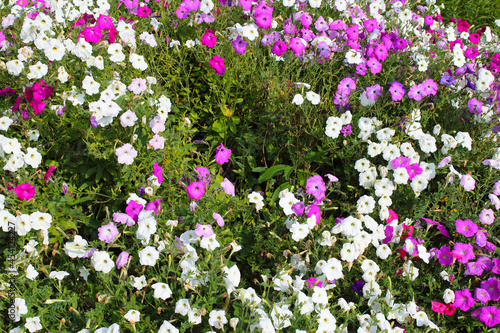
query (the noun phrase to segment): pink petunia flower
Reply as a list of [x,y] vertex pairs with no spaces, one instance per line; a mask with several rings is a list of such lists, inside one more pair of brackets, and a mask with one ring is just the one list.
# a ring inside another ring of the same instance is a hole
[[470,191],[475,189],[475,181],[473,177],[469,174],[463,174],[461,178],[460,185],[464,186],[464,190],[466,191]]
[[35,186],[34,186],[29,183],[23,183],[14,188],[15,195],[16,194],[19,200],[27,200],[32,199],[36,192],[36,190]]
[[218,226],[223,227],[224,225],[224,221],[221,215],[217,213],[214,212],[213,215],[213,217],[216,221],[218,225]]
[[209,237],[213,235],[214,233],[211,225],[204,225],[198,224],[196,225],[195,234],[200,237],[202,236]]
[[226,178],[223,178],[225,179],[221,182],[221,186],[226,194],[230,195],[234,197],[235,195],[235,189],[233,184]]
[[120,269],[126,265],[128,261],[129,257],[129,253],[124,251],[122,251],[118,256],[116,262],[116,266],[119,270]]
[[186,191],[187,191],[189,197],[196,200],[197,201],[204,195],[205,191],[205,186],[203,182],[192,182],[186,187]]
[[116,226],[113,222],[110,222],[109,224],[102,226],[98,229],[99,234],[98,235],[99,240],[104,241],[108,244],[112,242],[118,235],[119,234],[118,230]]

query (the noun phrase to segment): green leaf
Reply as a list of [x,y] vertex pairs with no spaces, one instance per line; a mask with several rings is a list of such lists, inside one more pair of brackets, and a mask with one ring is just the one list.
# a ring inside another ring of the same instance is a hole
[[252,172],[259,172],[259,173],[264,171],[268,168],[264,167],[256,167],[252,169]]
[[292,166],[287,166],[285,170],[284,177],[286,179],[287,179],[291,176],[290,175],[294,169]]
[[227,125],[220,120],[216,120],[213,124],[212,126],[213,130],[217,132],[218,133],[223,133],[227,131],[228,127]]
[[284,171],[287,166],[285,165],[283,165],[279,164],[281,165],[276,165],[271,167],[268,169],[259,177],[258,182],[259,183],[266,181],[270,179],[276,175]]

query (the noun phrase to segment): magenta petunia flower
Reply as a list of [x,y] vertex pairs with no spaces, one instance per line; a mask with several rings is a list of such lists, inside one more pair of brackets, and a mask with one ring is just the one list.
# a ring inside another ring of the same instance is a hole
[[391,93],[391,97],[393,101],[398,101],[402,100],[406,92],[406,90],[404,87],[404,85],[397,81],[394,81],[390,83],[389,93],[390,92]]
[[294,37],[290,39],[289,47],[295,54],[300,55],[305,52],[304,51],[306,46],[302,41],[301,38]]
[[224,147],[222,143],[221,144],[218,148],[217,146],[216,150],[215,159],[217,163],[222,165],[223,164],[229,161],[229,158],[231,154],[231,150],[229,149]]
[[344,95],[349,95],[352,91],[356,89],[356,84],[354,80],[350,77],[346,77],[340,81],[337,87],[338,91],[339,92]]
[[126,265],[128,261],[129,257],[129,253],[124,251],[122,251],[118,256],[116,262],[116,266],[119,270],[120,269]]
[[14,188],[14,191],[18,198],[19,199],[25,201],[23,200],[28,200],[32,198],[35,194],[36,190],[35,186],[34,186],[29,183],[23,183]]
[[364,25],[365,29],[368,33],[372,33],[375,29],[380,29],[380,28],[376,19],[374,18],[372,19],[368,19],[363,22],[363,27]]
[[474,306],[475,302],[468,288],[463,290],[456,290],[455,293],[455,300],[453,304],[454,306],[459,308],[463,311],[467,311],[473,306]]
[[214,47],[216,43],[217,39],[217,37],[213,34],[213,30],[209,29],[206,29],[205,33],[200,39],[202,44],[208,47]]
[[353,24],[346,29],[346,32],[348,40],[352,41],[356,41],[359,37],[359,27],[357,24]]
[[154,170],[153,174],[157,179],[159,184],[161,184],[162,183],[164,179],[162,173],[163,170],[162,167],[159,166],[157,162],[155,162],[154,165]]
[[382,69],[382,64],[374,57],[370,57],[370,59],[368,60],[366,65],[369,67],[372,74],[379,74]]
[[140,17],[144,18],[149,16],[151,12],[151,9],[149,7],[145,6],[140,6],[137,11],[137,15]]
[[409,91],[408,96],[409,97],[417,101],[421,101],[423,99],[424,95],[424,87],[420,84],[416,84],[412,86],[411,86]]
[[131,217],[136,223],[138,220],[139,213],[143,210],[143,205],[142,205],[138,203],[133,200],[130,200],[128,204],[126,210],[127,215]]
[[272,25],[272,13],[267,11],[262,11],[264,12],[260,12],[255,18],[255,21],[257,26],[263,29],[267,29],[271,27]]
[[402,168],[406,168],[410,166],[411,159],[407,157],[401,156],[391,161],[392,166],[396,169],[402,167]]
[[209,59],[209,64],[216,72],[216,74],[222,76],[224,73],[226,69],[225,66],[224,59],[218,56],[214,55],[210,61]]
[[477,309],[481,311],[480,312],[478,318],[481,322],[483,322],[486,326],[491,327],[495,326],[500,323],[500,309],[499,309],[495,306],[487,306],[489,307],[484,307]]
[[381,62],[381,63],[386,59],[388,55],[388,51],[385,45],[383,44],[377,44],[374,49],[373,53],[377,60]]
[[496,274],[500,274],[500,259],[494,258],[493,259],[494,266],[492,268],[492,272]]
[[471,237],[475,235],[478,230],[478,227],[473,221],[469,220],[456,220],[456,229],[458,233],[462,234],[467,237]]
[[315,204],[313,204],[306,208],[306,209],[308,216],[308,218],[312,217],[314,215],[316,219],[316,224],[319,224],[321,220],[321,211],[319,207]]
[[213,235],[214,233],[211,225],[204,225],[198,224],[196,225],[195,234],[200,237],[202,236],[209,237]]
[[186,187],[186,191],[187,191],[189,197],[196,200],[197,201],[204,195],[205,191],[205,186],[203,182],[192,182]]
[[102,33],[101,29],[97,26],[88,26],[84,28],[83,32],[82,32],[85,39],[88,43],[98,43],[102,37]]
[[461,263],[466,263],[470,260],[475,258],[475,256],[472,245],[469,243],[465,244],[456,242],[454,246],[454,251],[453,249],[452,253],[458,256],[457,261]]
[[97,20],[96,26],[100,29],[109,29],[113,27],[113,24],[112,19],[108,16],[101,14],[100,14]]
[[272,50],[272,53],[278,56],[282,56],[286,51],[288,47],[284,41],[276,41],[273,46],[271,52]]
[[409,180],[412,180],[414,177],[423,173],[423,170],[418,163],[415,163],[406,168],[407,172],[409,176]]
[[154,214],[157,215],[159,210],[160,212],[162,209],[161,205],[160,203],[162,199],[157,199],[147,204],[145,210],[148,211],[154,211]]
[[177,17],[180,19],[184,19],[188,17],[189,15],[189,10],[183,5],[181,5],[177,8],[176,13]]
[[119,233],[117,228],[112,221],[109,224],[102,226],[98,229],[98,236],[99,240],[104,241],[108,244],[112,242],[118,235]]

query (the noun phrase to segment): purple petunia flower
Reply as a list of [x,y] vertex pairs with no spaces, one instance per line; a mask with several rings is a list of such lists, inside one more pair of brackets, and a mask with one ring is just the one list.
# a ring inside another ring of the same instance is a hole
[[483,305],[485,304],[491,299],[489,293],[484,289],[480,288],[476,288],[475,291],[475,298],[476,300],[481,302]]
[[439,84],[440,83],[441,84],[450,86],[456,83],[456,81],[452,76],[448,75],[444,75],[440,80]]
[[232,42],[232,45],[234,49],[235,53],[240,54],[244,54],[246,50],[246,47],[248,42],[243,40],[239,35],[238,35],[236,39]]
[[440,264],[444,266],[449,266],[453,264],[453,257],[449,248],[447,247],[449,246],[442,246],[437,252],[437,257],[439,261]]
[[500,300],[500,295],[499,282],[497,278],[495,277],[491,277],[487,280],[481,282],[480,287],[488,292],[490,296],[491,300],[496,301]]

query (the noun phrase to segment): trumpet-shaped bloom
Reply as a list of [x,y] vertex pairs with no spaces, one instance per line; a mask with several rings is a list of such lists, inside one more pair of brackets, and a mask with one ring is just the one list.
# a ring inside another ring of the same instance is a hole
[[196,200],[197,201],[204,195],[205,191],[205,186],[203,182],[192,182],[186,187],[186,191],[187,191],[189,197]]
[[215,159],[217,163],[222,165],[223,164],[229,161],[229,158],[231,154],[231,150],[227,148],[224,147],[222,143],[221,144],[220,146],[216,148],[216,152]]
[[29,183],[23,183],[14,188],[14,191],[19,199],[25,201],[23,200],[28,200],[32,198],[35,194],[36,190],[35,186],[34,186]]
[[116,154],[118,158],[118,162],[121,164],[131,165],[132,164],[134,159],[137,155],[137,151],[135,150],[131,144],[127,143],[121,147],[116,149],[115,154]]

